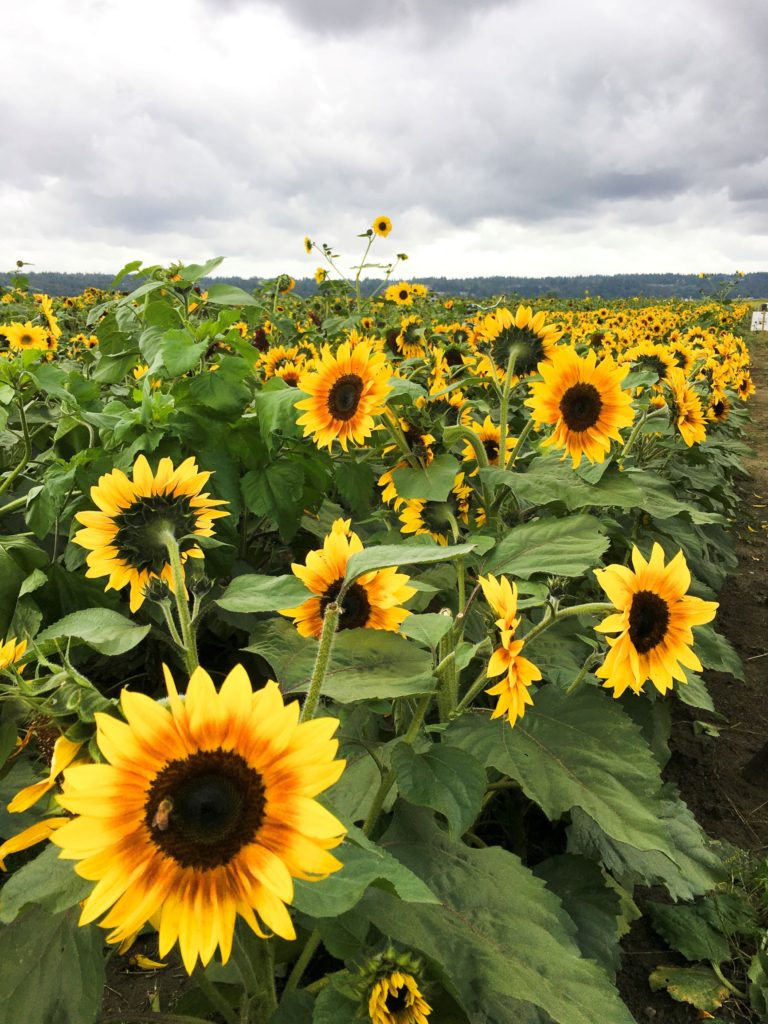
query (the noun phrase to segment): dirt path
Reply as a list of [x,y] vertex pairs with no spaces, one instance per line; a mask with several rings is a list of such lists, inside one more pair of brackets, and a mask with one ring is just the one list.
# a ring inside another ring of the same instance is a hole
[[[755,452],[744,464],[750,476],[738,485],[742,504],[738,511],[737,546],[739,568],[725,583],[715,625],[735,646],[744,663],[746,681],[742,683],[720,673],[703,673],[720,719],[677,702],[671,744],[672,756],[664,776],[678,785],[682,796],[708,834],[713,838],[759,855],[768,856],[768,758],[764,772],[752,773],[751,782],[744,777],[744,768],[768,742],[768,334],[761,334],[751,344],[752,374],[757,390],[749,402],[752,419],[748,440]],[[648,973],[662,962],[675,962],[645,920],[635,924],[628,940],[620,984],[623,996],[640,1024],[688,1024],[702,1019],[693,1008],[674,1003],[663,993],[652,994],[647,983]],[[730,1001],[717,1019],[724,1021],[757,1021],[744,1006]],[[703,734],[695,724],[696,720],[711,721],[721,733],[717,738]]]

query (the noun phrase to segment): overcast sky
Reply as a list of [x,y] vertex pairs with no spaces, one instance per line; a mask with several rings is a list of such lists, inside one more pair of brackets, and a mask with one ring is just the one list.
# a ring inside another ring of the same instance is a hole
[[390,216],[394,231],[372,249],[383,260],[406,251],[405,277],[762,270],[768,266],[768,1],[760,0],[353,0],[7,0],[0,11],[0,270],[23,258],[39,269],[114,272],[129,260],[198,262],[216,254],[228,257],[219,273],[310,276],[320,260],[304,253],[303,236],[332,244],[348,268],[360,254],[359,234],[379,215]]

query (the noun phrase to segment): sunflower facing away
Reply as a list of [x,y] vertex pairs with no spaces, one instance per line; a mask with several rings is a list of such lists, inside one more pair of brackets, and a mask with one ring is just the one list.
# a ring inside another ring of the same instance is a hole
[[[501,308],[485,317],[478,330],[478,340],[488,344],[497,371],[501,376],[505,375],[510,355],[514,348],[517,352],[514,371],[518,377],[533,373],[540,361],[550,358],[553,350],[562,333],[562,326],[554,324],[545,325],[546,312],[540,311],[534,314],[532,307],[520,305],[514,315],[508,308]],[[489,372],[491,367],[482,365],[478,367],[483,372]]]
[[678,429],[683,440],[688,447],[706,440],[706,419],[698,396],[686,379],[684,371],[677,367],[669,371],[667,378],[671,390],[672,400],[671,407],[673,420]]
[[571,348],[560,348],[553,353],[550,361],[538,365],[543,381],[531,384],[531,397],[524,403],[532,409],[533,418],[538,423],[555,424],[555,431],[542,443],[565,451],[563,457],[571,456],[574,468],[580,464],[582,455],[590,462],[602,463],[610,450],[611,438],[621,442],[620,430],[631,424],[634,417],[630,392],[622,390],[621,383],[628,371],[627,367],[618,367],[611,357],[607,356],[598,363],[593,350],[583,359]]
[[[326,606],[336,600],[346,573],[347,563],[351,555],[364,549],[358,535],[349,530],[350,521],[338,519],[334,522],[331,533],[326,536],[322,549],[308,553],[305,565],[292,564],[293,572],[315,596],[292,608],[281,609],[280,614],[292,617],[299,633],[303,636],[321,637]],[[409,577],[393,568],[385,568],[361,575],[346,592],[337,629],[370,628],[396,631],[410,612],[401,605],[416,593],[415,589],[409,586]]]
[[534,704],[528,689],[532,682],[542,679],[541,673],[535,665],[520,654],[525,641],[514,641],[514,635],[520,620],[517,616],[517,586],[505,577],[498,580],[490,573],[487,578],[479,577],[479,581],[487,602],[498,616],[495,623],[499,629],[501,645],[492,655],[485,673],[490,677],[505,675],[503,679],[485,692],[498,698],[497,705],[490,718],[497,718],[505,715],[513,727],[517,719],[524,716],[526,706]]
[[683,667],[700,672],[702,665],[690,646],[693,642],[692,626],[711,622],[719,604],[686,595],[692,579],[681,550],[666,566],[662,547],[655,542],[648,563],[635,546],[632,551],[633,570],[617,563],[595,571],[598,582],[618,610],[594,628],[601,633],[620,633],[615,637],[607,638],[610,649],[603,664],[594,674],[606,681],[603,686],[613,689],[616,698],[628,688],[638,695],[648,678],[662,695],[673,686],[673,681],[687,682]]
[[338,743],[331,737],[340,723],[332,717],[300,723],[298,702],[285,705],[277,684],[271,681],[254,694],[245,669],[238,665],[228,674],[218,694],[209,675],[198,667],[182,700],[167,669],[168,708],[143,695],[123,689],[120,701],[126,724],[107,714],[97,713],[97,741],[107,763],[68,768],[59,802],[76,816],[58,828],[53,837],[62,858],[76,860],[76,873],[97,883],[83,905],[80,925],[96,921],[111,930],[106,940],[117,944],[130,938],[151,918],[158,928],[161,958],[178,941],[184,965],[190,973],[199,959],[206,965],[218,945],[224,963],[229,958],[237,914],[262,938],[270,931],[290,941],[296,934],[286,906],[293,898],[293,878],[319,881],[342,866],[329,851],[342,841],[345,827],[313,798],[338,780],[345,763],[335,759]]
[[210,538],[214,519],[230,514],[215,507],[227,502],[210,498],[207,493],[200,493],[211,473],[200,472],[192,456],[175,469],[170,458],[162,458],[154,475],[144,455],[140,455],[134,464],[132,481],[119,469],[103,475],[89,493],[98,510],[78,512],[75,518],[85,527],[74,535],[73,542],[89,549],[87,577],[109,576],[106,590],[130,586],[130,611],[135,612],[143,604],[145,587],[154,579],[164,579],[173,590],[173,579],[166,546],[162,539],[163,532],[170,531],[178,542],[182,563],[188,558],[202,558],[203,554],[190,535]]
[[337,438],[346,452],[350,440],[361,445],[373,431],[376,416],[383,412],[386,399],[391,389],[388,383],[390,371],[383,353],[372,354],[372,344],[364,341],[353,348],[345,341],[334,355],[326,345],[315,365],[315,371],[303,374],[298,385],[309,397],[296,403],[296,409],[306,410],[296,423],[304,428],[304,436],[312,436],[318,446],[330,449]]

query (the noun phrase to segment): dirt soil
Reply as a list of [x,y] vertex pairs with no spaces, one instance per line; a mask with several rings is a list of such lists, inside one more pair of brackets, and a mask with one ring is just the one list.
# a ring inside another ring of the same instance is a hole
[[[670,761],[664,776],[678,785],[681,795],[709,836],[762,856],[768,855],[768,758],[745,778],[745,767],[768,742],[768,503],[768,335],[754,335],[750,346],[755,394],[750,400],[751,423],[747,439],[754,452],[744,465],[750,475],[738,485],[741,499],[737,527],[739,568],[725,583],[715,625],[734,645],[745,665],[744,683],[722,673],[704,672],[704,678],[720,718],[676,702]],[[624,942],[623,968],[618,980],[622,995],[639,1024],[691,1024],[703,1018],[693,1007],[674,1002],[665,992],[653,993],[647,983],[649,973],[660,964],[685,963],[683,958],[670,953],[645,919],[637,922]],[[761,1022],[744,1003],[734,999],[725,1004],[714,1019],[726,1022]],[[708,736],[694,723],[708,720],[719,729],[719,737]]]

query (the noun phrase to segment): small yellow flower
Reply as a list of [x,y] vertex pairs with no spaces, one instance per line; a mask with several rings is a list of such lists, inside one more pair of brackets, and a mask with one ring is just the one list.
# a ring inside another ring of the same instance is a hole
[[382,237],[388,236],[392,229],[392,225],[390,219],[385,216],[379,216],[374,221],[372,227],[375,234]]

